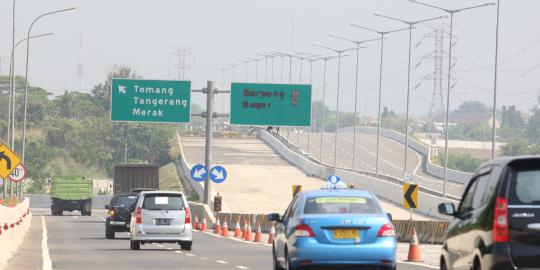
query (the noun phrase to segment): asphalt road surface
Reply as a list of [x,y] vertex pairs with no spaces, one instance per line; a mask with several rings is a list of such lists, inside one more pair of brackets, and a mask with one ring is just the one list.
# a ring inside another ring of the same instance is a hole
[[[390,139],[381,137],[380,143],[379,162],[379,173],[389,175],[401,179],[404,177],[404,145]],[[376,156],[376,136],[367,134],[358,133],[356,136],[355,169],[370,172],[375,172]],[[408,156],[408,169],[414,173],[413,180],[422,186],[431,189],[442,192],[443,188],[443,180],[427,174],[422,170],[421,157],[416,151],[409,149]],[[337,167],[352,169],[352,161],[353,137],[352,132],[342,131],[338,131],[337,152]],[[323,163],[332,166],[334,165],[335,137],[335,133],[324,133],[323,138]],[[309,143],[309,153],[312,158],[320,161],[321,137],[320,133],[311,133]],[[300,146],[303,152],[308,153],[307,133],[299,133],[291,131],[289,135],[289,141]],[[451,182],[447,182],[447,191],[450,195],[461,197],[464,187],[463,185]],[[286,130],[281,135],[286,136]]]
[[[229,239],[220,238],[204,233],[194,233],[193,251],[181,251],[177,244],[149,244],[142,246],[140,251],[132,251],[129,247],[129,233],[117,233],[117,238],[113,240],[107,240],[104,236],[104,223],[105,211],[100,209],[93,210],[93,216],[80,216],[78,212],[69,213],[63,216],[51,216],[49,208],[32,209],[33,216],[30,229],[26,236],[22,246],[9,263],[8,270],[21,270],[46,269],[49,261],[52,269],[67,269],[71,270],[80,269],[179,269],[271,269],[271,246],[260,244],[251,244]],[[404,264],[400,264],[397,269],[427,269],[422,266]]]

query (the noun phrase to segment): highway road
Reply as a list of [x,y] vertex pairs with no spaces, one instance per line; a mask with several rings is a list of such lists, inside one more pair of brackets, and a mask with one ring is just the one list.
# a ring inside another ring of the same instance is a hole
[[[380,148],[379,173],[389,175],[403,180],[404,172],[404,145],[388,138],[381,137]],[[355,169],[370,172],[375,172],[376,152],[376,136],[367,134],[358,133],[356,138]],[[421,157],[416,151],[409,149],[408,160],[408,168],[414,173],[413,180],[422,186],[431,189],[442,192],[443,188],[443,180],[427,174],[422,170]],[[341,129],[338,133],[338,152],[337,167],[352,169],[352,162],[353,136],[351,131]],[[323,163],[333,166],[334,162],[335,133],[324,133],[323,140]],[[310,133],[309,149],[310,157],[316,160],[320,160],[321,137],[320,133]],[[289,140],[296,145],[299,145],[303,152],[308,153],[307,133],[290,132],[289,136]],[[461,183],[447,182],[447,190],[448,194],[461,197],[464,187]],[[282,135],[286,137],[286,131],[282,131]]]
[[[220,184],[212,184],[212,192],[215,196],[219,192],[223,197],[223,211],[227,212],[250,213],[259,213],[284,212],[292,197],[292,185],[302,185],[302,190],[318,189],[322,187],[325,182],[320,179],[306,176],[306,174],[283,158],[270,147],[260,139],[224,139],[216,138],[214,142],[213,156],[214,164],[224,165],[228,172],[228,179]],[[190,165],[194,165],[198,163],[204,163],[204,137],[182,137],[181,141],[185,157]],[[382,201],[383,209],[392,214],[395,219],[408,219],[410,214],[400,206]],[[414,219],[426,219],[426,217],[414,214]]]
[[[93,210],[93,216],[81,216],[76,212],[61,216],[50,216],[50,209],[42,208],[34,208],[32,222],[30,229],[26,235],[22,246],[10,261],[7,269],[14,270],[34,270],[49,269],[62,270],[85,269],[93,270],[98,269],[158,269],[162,270],[173,269],[202,269],[229,269],[233,270],[244,269],[272,269],[271,254],[271,247],[267,245],[241,242],[236,240],[219,238],[206,233],[194,233],[193,251],[180,251],[178,245],[172,244],[160,244],[144,245],[140,251],[133,251],[129,249],[129,233],[117,233],[117,239],[107,240],[104,236],[104,223],[105,211],[100,209]],[[429,269],[424,266],[405,264],[399,264],[398,269]],[[50,261],[51,268],[44,267]]]

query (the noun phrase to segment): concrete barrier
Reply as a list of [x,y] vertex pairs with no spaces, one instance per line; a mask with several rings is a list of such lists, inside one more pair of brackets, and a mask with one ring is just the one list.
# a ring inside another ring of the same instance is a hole
[[[416,229],[419,241],[422,243],[433,244],[442,244],[444,240],[446,230],[449,223],[448,221],[422,221],[400,220],[393,220],[392,222],[395,228],[397,240],[401,242],[408,242],[410,239],[410,234],[413,227]],[[262,233],[269,233],[273,222],[268,221],[267,214],[251,214],[229,213],[219,213],[218,216],[222,224],[226,219],[230,229],[235,227],[237,220],[240,220],[240,226],[242,229],[245,222],[249,220],[253,233],[260,224]]]
[[[339,175],[344,182],[353,182],[357,188],[373,191],[377,196],[401,205],[403,196],[402,181],[396,178],[389,176],[377,178],[367,175],[340,169],[335,170],[310,160],[291,150],[271,134],[261,129],[260,134],[260,138],[268,144],[284,158],[311,176],[325,179],[331,174],[335,173]],[[449,202],[457,204],[456,198],[443,198],[437,195],[441,192],[432,191],[424,188],[418,193],[418,209],[414,209],[422,214],[441,219],[448,219],[448,216],[439,214],[437,208],[440,203]]]
[[[423,159],[423,164],[425,169],[427,173],[433,176],[440,178],[444,178],[444,168],[431,162],[431,148],[423,143],[414,139],[414,138],[409,137],[409,147],[422,155]],[[470,173],[454,170],[448,170],[447,180],[463,184],[467,184],[473,174]],[[401,144],[405,144],[405,135],[401,133],[391,130],[385,129],[381,129],[381,136],[387,138],[391,139]],[[360,127],[356,129],[360,133],[375,135],[377,134],[377,129],[373,127]]]
[[32,216],[29,210],[29,198],[25,198],[23,202],[13,207],[7,207],[0,205],[0,269],[6,269],[8,261],[17,250],[22,243],[25,235],[30,226]]

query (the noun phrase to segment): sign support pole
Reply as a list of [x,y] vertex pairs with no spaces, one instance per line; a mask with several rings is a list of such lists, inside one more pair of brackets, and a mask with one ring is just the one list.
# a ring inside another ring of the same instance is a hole
[[[213,116],[214,82],[212,81],[208,81],[206,91],[207,96],[206,121],[205,159],[205,167],[210,171],[212,160],[212,153],[213,131],[213,122],[214,114]],[[211,192],[210,181],[209,179],[210,173],[208,173],[208,177],[204,182],[204,203],[209,205],[210,201]]]

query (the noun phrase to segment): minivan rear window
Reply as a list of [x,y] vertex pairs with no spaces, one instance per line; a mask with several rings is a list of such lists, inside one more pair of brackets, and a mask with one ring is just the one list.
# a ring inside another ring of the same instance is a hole
[[183,209],[184,205],[181,195],[177,194],[145,194],[142,208],[149,210],[179,210]]
[[540,168],[537,170],[513,170],[510,174],[511,183],[510,188],[510,202],[514,204],[540,204]]
[[341,214],[345,213],[352,214],[376,214],[381,213],[381,210],[373,199],[364,197],[315,197],[307,198],[304,208],[304,214]]
[[117,199],[115,205],[121,207],[129,207],[135,203],[137,199],[137,196],[133,196],[129,195],[131,196],[121,196],[117,197]]

